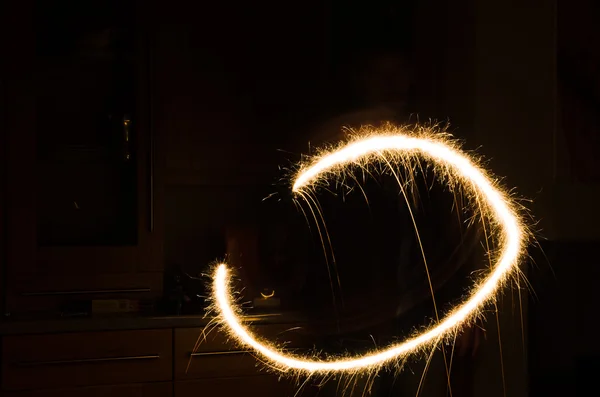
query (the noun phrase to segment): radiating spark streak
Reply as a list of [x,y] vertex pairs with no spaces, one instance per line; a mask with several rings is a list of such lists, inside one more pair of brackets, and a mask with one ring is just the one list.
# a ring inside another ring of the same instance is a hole
[[312,233],[310,220],[309,219],[305,211],[300,202],[296,199],[294,199],[293,202],[295,203],[296,207],[300,209],[303,214],[305,219],[307,223],[308,228],[311,232]]
[[275,193],[272,193],[262,199],[262,201],[265,201],[278,194],[278,192],[273,192]]
[[331,273],[331,268],[329,264],[328,256],[326,247],[322,232],[319,223],[319,221],[312,207],[310,202],[307,198],[307,195],[310,199],[310,193],[299,192],[300,195],[305,201],[308,205],[309,209],[313,216],[319,237],[322,244],[322,248],[324,253],[328,275],[330,282],[330,286],[332,294],[332,300],[335,312],[337,318],[337,308],[335,290],[333,284],[333,279]]
[[356,140],[332,152],[324,154],[300,170],[293,184],[292,191],[299,194],[312,187],[315,182],[332,172],[339,171],[349,164],[355,164],[374,159],[379,152],[383,152],[403,156],[415,156],[420,155],[433,161],[439,169],[447,173],[446,178],[454,178],[448,182],[459,182],[470,194],[481,199],[486,206],[486,216],[491,217],[500,237],[500,249],[494,266],[485,277],[478,281],[466,299],[443,318],[419,334],[386,348],[376,349],[360,356],[317,358],[289,354],[270,343],[259,339],[244,326],[230,289],[231,277],[226,264],[218,265],[214,273],[212,297],[221,322],[229,332],[240,344],[253,349],[283,371],[296,370],[309,374],[337,372],[355,374],[359,371],[376,369],[386,364],[400,360],[427,347],[434,348],[440,341],[450,337],[460,330],[461,326],[478,316],[484,305],[493,299],[498,289],[517,268],[527,240],[527,231],[516,211],[517,207],[505,192],[499,189],[491,178],[476,163],[445,140],[431,135],[414,136],[406,134],[401,130],[393,130],[391,135],[376,135]]
[[[456,341],[458,334],[455,332],[454,334],[451,351],[450,355],[449,366],[449,372],[451,376],[451,374],[454,356]],[[450,393],[451,395],[451,390]]]
[[352,178],[356,183],[356,185],[360,190],[361,191],[366,203],[369,210],[370,212],[370,206],[368,198],[365,191],[362,187],[357,179],[354,175],[350,175]]
[[499,355],[501,367],[501,372],[503,392],[503,396],[506,397],[506,389],[505,374],[504,367],[503,352],[501,338],[501,334],[500,321],[497,303],[495,302],[494,301],[495,310],[495,314],[497,325],[498,338],[499,346]]
[[[331,259],[333,266],[333,270],[335,271],[338,284],[338,288],[340,289],[340,299],[342,302],[342,308],[344,304],[343,301],[343,296],[341,293],[341,281],[339,277],[339,272],[337,271],[337,267],[335,255],[329,232],[326,223],[321,207],[318,201],[316,200],[309,194],[308,196],[314,204],[317,211],[321,219],[324,231],[325,231],[325,235],[327,239],[330,251]],[[327,261],[327,256],[325,251],[326,259]]]
[[365,383],[365,386],[361,395],[361,397],[365,397],[370,390],[372,386],[372,379],[371,379],[373,375],[369,373],[369,374]]
[[[328,268],[329,270],[329,257],[325,243],[325,239],[324,239],[319,220],[313,207],[311,204],[311,200],[316,206],[315,200],[312,197],[309,192],[301,192],[300,195],[304,200],[307,204],[310,211],[313,216],[318,233],[321,243],[325,259]],[[319,215],[322,221],[324,222],[322,215],[319,210]],[[324,231],[327,232],[327,230]]]
[[281,335],[287,332],[293,331],[295,330],[299,330],[303,328],[304,327],[297,326],[296,327],[292,327],[278,333],[277,335]]
[[294,397],[297,397],[302,389],[304,388],[310,379],[310,377],[307,377],[304,381],[300,386],[294,395]]
[[[209,322],[202,330],[198,337],[194,346],[192,350],[193,353],[196,353],[201,343],[206,341],[210,332],[218,326],[217,321],[219,319],[213,318]],[[194,356],[190,356],[186,369],[185,373],[187,374],[191,365],[192,360]]]
[[[348,388],[349,387],[350,387],[350,395],[354,394],[354,390],[358,381],[359,377],[359,373],[356,373],[352,375],[353,380],[352,378],[351,382],[348,385],[348,387],[344,390],[344,394],[345,394]],[[350,386],[351,384],[351,388]]]
[[363,397],[370,395],[375,379],[376,374],[372,373],[369,373],[366,380],[362,395],[360,396]]
[[[458,201],[457,197],[457,193],[454,193],[453,196],[453,205],[456,210],[457,217],[459,225],[462,222],[461,219]],[[459,228],[461,236],[461,243],[462,243],[464,239],[463,230],[462,228]],[[461,205],[462,203],[462,196],[461,198]]]
[[[520,284],[517,278],[517,288],[519,303],[520,321],[521,331],[521,335],[522,347],[524,355],[526,355],[527,350],[526,351],[525,340],[524,323],[522,301],[521,288]],[[526,360],[526,356],[524,357]]]
[[[336,391],[335,395],[337,396],[339,393],[340,388],[342,380],[343,379],[338,379],[337,385],[336,387]],[[344,394],[346,389],[347,389],[349,380],[348,380],[345,385],[342,391]],[[351,376],[350,379],[351,381]]]
[[416,397],[419,397],[420,393],[425,381],[426,376],[430,367],[431,362],[433,358],[437,345],[437,340],[436,342],[431,349],[431,350],[430,354],[428,358],[418,386],[416,394]]

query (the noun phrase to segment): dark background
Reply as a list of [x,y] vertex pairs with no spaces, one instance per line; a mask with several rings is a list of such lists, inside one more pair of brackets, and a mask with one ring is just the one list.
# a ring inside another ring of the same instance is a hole
[[[523,268],[533,287],[523,291],[525,324],[521,324],[514,289],[499,300],[505,384],[503,388],[495,314],[487,316],[487,341],[481,346],[472,381],[475,395],[554,395],[573,395],[597,373],[598,348],[594,342],[595,285],[597,272],[599,152],[597,18],[600,14],[593,0],[492,2],[480,0],[348,2],[336,1],[217,3],[154,0],[149,2],[70,2],[67,13],[52,11],[52,2],[8,2],[2,13],[2,142],[2,256],[5,313],[48,313],[70,303],[70,299],[30,295],[38,292],[152,286],[146,299],[161,301],[174,268],[198,276],[207,264],[229,252],[233,240],[251,241],[241,248],[252,251],[254,238],[270,253],[280,242],[274,236],[286,210],[286,170],[309,151],[319,127],[342,115],[363,111],[371,106],[361,89],[371,61],[381,54],[395,54],[411,62],[409,120],[450,122],[450,131],[465,142],[465,147],[484,155],[490,168],[527,201],[540,244],[531,246],[532,261]],[[255,264],[245,264],[248,296],[277,281],[263,278],[267,259],[257,252]],[[284,275],[289,290],[301,289],[301,277],[283,265],[267,269]],[[125,116],[134,119],[131,140],[124,145],[121,123]],[[432,395],[439,381],[432,375],[429,381]],[[279,196],[261,201],[275,191]],[[81,216],[81,208],[94,208]]]

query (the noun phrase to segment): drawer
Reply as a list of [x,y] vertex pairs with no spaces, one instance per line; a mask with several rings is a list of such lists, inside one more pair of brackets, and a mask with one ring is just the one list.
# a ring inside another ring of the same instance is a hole
[[[175,382],[175,397],[211,397],[215,396],[224,397],[254,396],[267,397],[296,397],[294,396],[309,397],[316,396],[318,392],[317,388],[313,386],[304,386],[301,388],[294,380],[280,379],[276,376],[252,376],[248,377],[241,377],[179,381]],[[301,389],[298,394],[298,389]]]
[[3,390],[21,390],[113,384],[170,381],[172,377],[172,330],[149,330],[73,333],[46,335],[10,336],[3,338]]
[[157,382],[155,383],[116,385],[97,386],[61,389],[37,390],[15,391],[2,393],[4,397],[104,397],[108,396],[113,397],[173,397],[173,386],[172,382]]
[[[202,328],[184,328],[175,330],[175,379],[191,379],[230,376],[242,376],[253,375],[264,371],[264,366],[250,353],[238,347],[222,332],[214,330],[204,338]],[[287,325],[261,325],[252,327],[253,331],[264,338],[281,343],[286,341],[286,346],[293,348],[304,348],[310,346],[300,328]]]

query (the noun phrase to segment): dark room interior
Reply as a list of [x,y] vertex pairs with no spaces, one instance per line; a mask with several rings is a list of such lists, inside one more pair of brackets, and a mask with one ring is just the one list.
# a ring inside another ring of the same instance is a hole
[[[368,396],[530,397],[599,395],[600,348],[595,344],[594,293],[599,277],[600,210],[600,3],[593,0],[438,0],[209,2],[177,0],[3,0],[0,9],[0,397]],[[494,292],[494,299],[476,309],[478,316],[414,354],[392,358],[383,366],[344,372],[294,371],[237,338],[218,298],[218,264],[228,263],[238,316],[261,343],[276,343],[284,354],[318,362],[364,356],[431,329],[481,286],[505,240],[493,233],[502,223],[487,222],[480,203],[432,161],[393,167],[379,151],[373,168],[358,162],[300,194],[292,187],[303,169],[365,133],[365,126],[376,133],[394,131],[426,132],[459,143],[464,154],[488,171],[492,185],[501,187],[529,231],[513,275]]]

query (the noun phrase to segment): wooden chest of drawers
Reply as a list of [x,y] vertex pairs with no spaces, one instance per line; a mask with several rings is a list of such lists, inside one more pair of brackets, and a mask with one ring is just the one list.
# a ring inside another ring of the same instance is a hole
[[[25,335],[19,336],[6,336],[2,338],[2,397],[147,397],[248,396],[277,397],[294,396],[298,389],[297,379],[288,379],[270,371],[253,354],[234,345],[223,332],[216,331],[204,336],[202,327],[188,328]],[[291,347],[307,347],[302,334],[291,325],[269,325],[253,325],[254,332],[269,340],[284,343]],[[303,385],[301,394],[306,397],[313,396],[317,390],[308,385]]]

